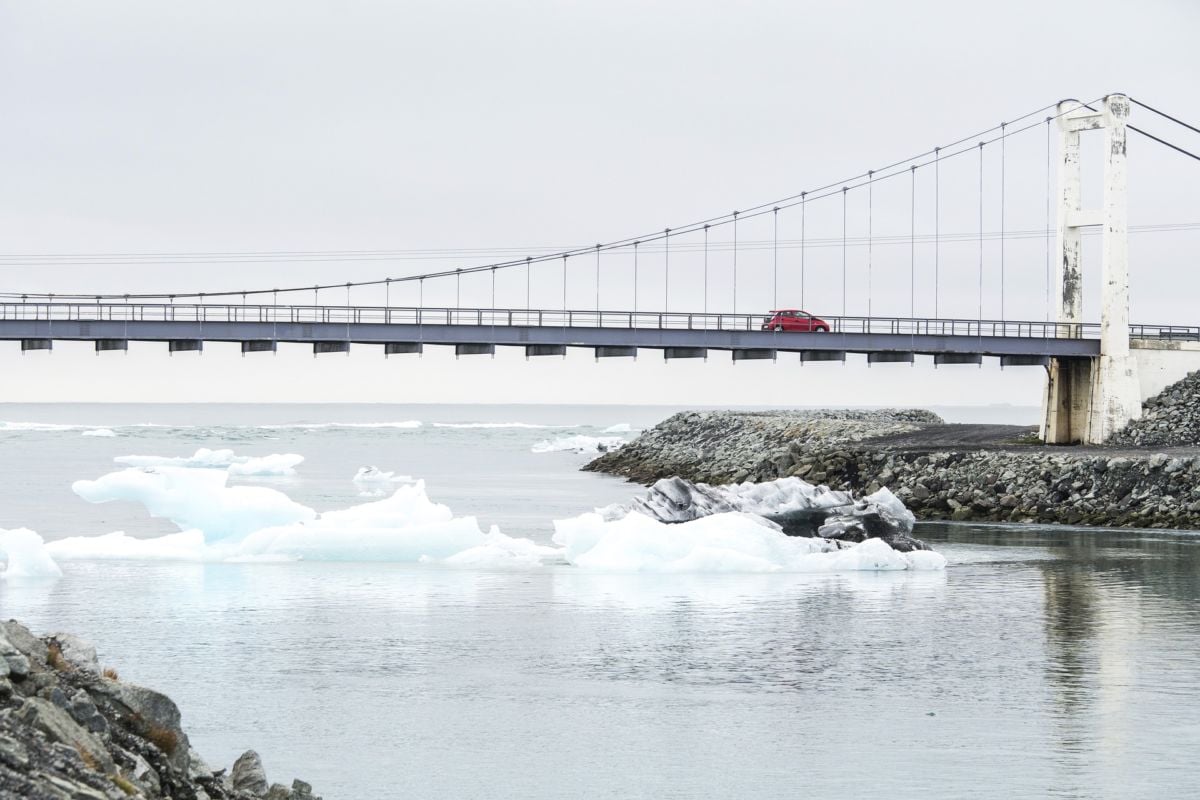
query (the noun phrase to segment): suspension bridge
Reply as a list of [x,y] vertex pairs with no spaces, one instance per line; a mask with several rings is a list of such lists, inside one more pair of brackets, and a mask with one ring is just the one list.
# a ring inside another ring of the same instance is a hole
[[[932,356],[935,364],[976,364],[994,356],[1005,366],[1041,366],[1047,370],[1043,432],[1048,442],[1100,442],[1139,414],[1147,392],[1200,367],[1200,326],[1130,324],[1126,182],[1127,130],[1199,161],[1190,150],[1127,123],[1133,105],[1196,134],[1200,129],[1124,95],[1114,94],[1089,102],[1063,101],[897,162],[765,204],[635,237],[416,275],[314,285],[180,293],[0,292],[0,340],[18,341],[22,352],[52,349],[55,341],[91,341],[97,352],[126,351],[130,341],[166,342],[170,353],[202,351],[206,342],[238,342],[243,354],[276,351],[280,342],[310,344],[315,354],[348,352],[352,346],[375,345],[388,355],[421,353],[428,346],[453,347],[457,356],[494,354],[497,347],[520,347],[528,357],[564,356],[569,348],[589,348],[596,358],[635,357],[641,351],[660,351],[665,359],[702,358],[726,350],[734,361],[776,359],[782,353],[798,353],[801,362],[844,361],[848,352],[865,354],[869,363],[915,362],[917,355]],[[746,279],[739,283],[739,253],[764,249],[763,241],[739,243],[739,228],[756,219],[771,222],[771,309],[779,308],[779,214],[799,215],[800,239],[782,244],[800,252],[784,266],[784,276],[798,275],[800,304],[804,305],[811,249],[838,247],[838,238],[808,239],[809,206],[841,201],[841,270],[822,269],[821,283],[840,282],[841,314],[821,316],[824,330],[780,330],[768,324],[767,308],[745,312]],[[1045,320],[1007,319],[1004,245],[1007,142],[1045,129],[1046,231],[1033,232],[1045,238]],[[872,312],[875,247],[903,245],[905,237],[875,235],[876,192],[907,178],[909,185],[909,315],[885,317]],[[943,167],[973,158],[978,161],[978,231],[973,235],[941,234]],[[965,240],[978,239],[978,290],[973,314],[943,314],[941,248]],[[1104,201],[1099,209],[1082,209],[1080,135],[1093,129],[1103,134]],[[1082,233],[1098,228],[1102,241],[1100,321],[1083,321]],[[58,258],[57,263],[124,265],[143,263],[238,263],[243,254],[127,255]],[[1000,228],[997,236],[984,225],[985,156],[995,153],[999,164]],[[931,315],[917,316],[917,241],[933,249]],[[626,268],[627,308],[601,306],[601,281],[618,258]],[[933,232],[917,232],[917,174],[933,177]],[[537,283],[560,278],[563,299],[556,309],[533,305],[534,266],[543,271]],[[710,309],[711,259],[718,254],[733,261],[729,283],[715,289],[726,308]],[[984,239],[999,241],[999,292],[984,287]],[[653,257],[661,269],[661,308],[646,308],[646,260]],[[524,303],[497,303],[497,276],[524,278]],[[847,221],[850,196],[866,199],[866,236],[849,237]],[[490,302],[470,307],[460,302],[463,279],[490,282]],[[426,285],[453,283],[455,303],[439,307],[425,304]],[[591,308],[570,304],[567,289],[572,279],[595,288]],[[866,275],[848,279],[848,251],[866,246]],[[39,266],[39,256],[0,256],[0,265]],[[415,286],[416,304],[392,304],[392,292]],[[326,254],[331,259],[390,257],[385,251]],[[866,315],[847,314],[850,291],[866,301]],[[703,287],[699,308],[672,308]],[[320,294],[345,290],[345,303],[322,303]],[[998,317],[984,317],[985,299],[998,301]],[[352,291],[371,292],[374,302],[352,303]],[[280,259],[310,260],[306,254],[278,254]],[[296,302],[310,292],[313,303]],[[1057,130],[1057,160],[1051,142]]]

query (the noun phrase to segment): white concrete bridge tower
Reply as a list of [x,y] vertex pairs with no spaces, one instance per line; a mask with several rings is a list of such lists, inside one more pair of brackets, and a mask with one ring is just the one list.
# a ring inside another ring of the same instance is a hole
[[[1060,335],[1080,336],[1083,318],[1081,236],[1083,226],[1102,227],[1101,344],[1099,358],[1052,358],[1044,401],[1043,434],[1048,444],[1100,443],[1141,414],[1141,392],[1136,361],[1130,350],[1127,220],[1126,134],[1131,101],[1124,94],[1106,96],[1099,111],[1073,101],[1060,102],[1058,120],[1060,148],[1058,174],[1059,207],[1057,221],[1057,306]],[[1081,206],[1080,132],[1100,129],[1104,131],[1104,173],[1103,208],[1084,210]]]

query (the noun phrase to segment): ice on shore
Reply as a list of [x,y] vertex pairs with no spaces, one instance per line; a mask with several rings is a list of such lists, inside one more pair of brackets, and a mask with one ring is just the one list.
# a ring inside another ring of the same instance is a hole
[[173,467],[195,469],[225,469],[232,475],[241,477],[288,476],[295,474],[295,467],[304,461],[304,457],[297,454],[273,454],[261,457],[237,456],[232,449],[217,449],[199,448],[193,455],[185,457],[170,457],[143,455],[117,456],[113,461],[124,466],[144,468]]
[[531,451],[536,454],[567,451],[582,454],[606,453],[617,449],[625,444],[625,440],[617,436],[598,437],[583,435],[573,435],[571,436],[560,436],[553,440],[543,440],[536,443],[532,446]]
[[62,576],[62,572],[49,553],[40,535],[28,529],[20,528],[11,530],[0,529],[0,561],[4,561],[4,567],[0,572],[0,578],[6,579],[29,578],[49,578]]

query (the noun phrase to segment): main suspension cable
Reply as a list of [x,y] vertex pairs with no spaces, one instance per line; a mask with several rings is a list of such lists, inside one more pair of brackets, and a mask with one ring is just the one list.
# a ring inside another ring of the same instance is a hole
[[[733,224],[735,228],[739,220],[774,212],[776,207],[780,210],[833,196],[839,191],[837,187],[840,183],[842,193],[864,185],[867,175],[863,173],[844,181],[839,181],[794,195],[772,204],[753,206],[750,210],[722,216],[670,230],[678,234],[699,230],[705,225],[715,226]],[[462,274],[494,269],[503,269],[585,252],[590,248],[573,248],[560,253],[528,256],[523,259],[421,274],[355,282],[354,286],[370,286],[393,282],[420,281],[445,277],[453,275],[460,279]],[[304,287],[290,287],[281,289],[275,287],[271,289],[258,289],[214,292],[150,293],[131,294],[59,293],[54,296],[61,300],[125,299],[163,299],[167,297],[226,297],[241,294],[260,294],[279,291],[286,292],[299,290]],[[965,137],[949,145],[939,147],[896,162],[872,173],[886,173],[873,180],[885,180],[910,170],[898,170],[899,166],[934,155],[937,161],[961,155],[975,148],[964,147],[944,156],[940,155],[940,150],[957,146],[974,137]],[[636,250],[639,243],[666,238],[663,233],[635,239],[621,239],[601,246],[602,250],[624,249],[633,246]],[[0,293],[4,297],[49,297],[47,293],[40,292]],[[996,141],[1000,138],[1018,134],[1040,123],[1036,123],[1011,130],[987,141]],[[1014,123],[1054,107],[1049,105],[1015,118]],[[935,162],[931,160],[915,165],[919,168]],[[320,288],[331,288],[340,284],[325,284]],[[993,126],[982,133],[989,133],[998,129]],[[735,245],[735,264],[737,250]]]

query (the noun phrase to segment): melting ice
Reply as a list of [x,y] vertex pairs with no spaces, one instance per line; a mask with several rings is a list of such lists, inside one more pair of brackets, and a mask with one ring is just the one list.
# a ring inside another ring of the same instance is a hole
[[[856,545],[786,535],[778,524],[752,513],[730,510],[671,525],[635,510],[616,519],[596,511],[554,523],[553,547],[506,535],[494,527],[485,531],[473,516],[455,516],[451,509],[430,499],[423,481],[399,484],[387,497],[321,513],[270,487],[228,485],[229,471],[172,464],[123,469],[92,480],[77,481],[72,488],[83,499],[97,503],[127,501],[141,503],[152,516],[171,520],[180,532],[151,539],[137,539],[120,532],[63,539],[45,545],[30,531],[3,532],[0,548],[7,556],[9,574],[52,569],[52,557],[61,560],[138,559],[204,561],[297,560],[435,563],[459,567],[532,568],[555,563],[586,569],[649,572],[824,572],[850,570],[942,569],[946,559],[932,551],[901,553],[875,538]],[[374,469],[375,481],[391,489],[397,476]]]

